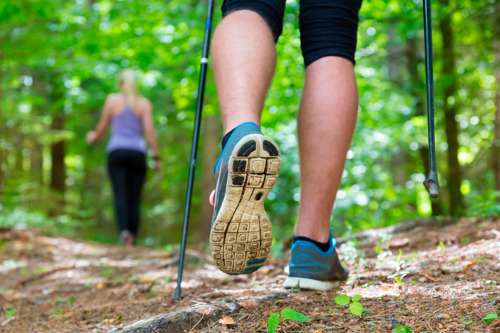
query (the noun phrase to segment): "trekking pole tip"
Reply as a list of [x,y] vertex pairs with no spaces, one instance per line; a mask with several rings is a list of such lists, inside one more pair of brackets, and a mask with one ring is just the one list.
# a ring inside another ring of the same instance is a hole
[[174,298],[174,300],[180,300],[181,298],[181,291],[179,286],[178,286],[175,291]]
[[182,297],[181,296],[181,286],[177,286],[177,288],[175,288],[174,300],[179,301],[180,301]]
[[429,184],[426,187],[429,193],[432,198],[436,198],[438,197],[438,193],[439,185],[435,182],[431,180],[425,183]]
[[438,181],[437,174],[436,172],[430,172],[427,180],[423,182],[425,187],[432,198],[437,198],[438,196],[439,185]]

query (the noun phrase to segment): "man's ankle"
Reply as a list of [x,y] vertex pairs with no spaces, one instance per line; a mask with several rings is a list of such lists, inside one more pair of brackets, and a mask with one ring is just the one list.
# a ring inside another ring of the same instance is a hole
[[312,243],[318,247],[321,251],[326,252],[329,250],[330,250],[332,244],[331,243],[330,239],[325,242],[320,242],[315,240],[308,237],[302,236],[295,236],[294,234],[293,239],[293,241],[294,243],[298,241],[307,241]]
[[225,147],[231,136],[236,129],[243,125],[248,124],[253,124],[259,128],[261,127],[257,124],[253,122],[245,122],[235,127],[225,134],[222,139],[221,144],[222,149],[223,151]]
[[223,136],[221,144],[222,149],[223,151],[225,147],[227,143],[227,142],[232,134],[235,130],[237,128],[234,128],[231,130]]

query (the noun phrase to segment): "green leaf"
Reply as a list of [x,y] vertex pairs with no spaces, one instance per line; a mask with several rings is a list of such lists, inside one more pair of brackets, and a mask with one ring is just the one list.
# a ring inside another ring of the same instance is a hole
[[342,306],[345,305],[349,304],[350,300],[349,296],[348,296],[344,294],[340,294],[334,299],[337,304]]
[[288,319],[296,321],[308,321],[311,319],[297,311],[292,309],[287,308],[282,310],[281,315],[284,319]]
[[279,323],[280,315],[276,313],[272,313],[269,317],[267,322],[268,328],[270,333],[274,333]]
[[401,325],[397,326],[399,327],[394,328],[393,332],[396,333],[412,333],[412,332],[409,326],[407,325],[404,326],[404,327]]
[[397,326],[395,329],[394,327],[393,333],[404,333],[404,329],[402,325]]
[[496,312],[493,312],[489,313],[484,317],[481,320],[481,322],[484,321],[488,324],[492,322],[493,321],[498,318],[498,314]]
[[16,312],[18,310],[15,308],[11,309],[8,309],[6,313],[8,318],[12,317]]
[[113,275],[114,274],[114,270],[112,269],[108,269],[103,271],[102,271],[100,275],[103,277],[108,277]]
[[361,317],[362,311],[363,311],[363,307],[361,303],[357,302],[354,302],[350,304],[350,309],[351,313],[360,317]]
[[362,297],[363,296],[356,294],[358,295],[356,295],[352,297],[352,301],[355,302],[359,301]]

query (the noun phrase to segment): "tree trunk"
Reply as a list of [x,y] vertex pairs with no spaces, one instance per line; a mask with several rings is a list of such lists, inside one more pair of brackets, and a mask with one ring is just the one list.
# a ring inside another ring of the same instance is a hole
[[[493,153],[493,168],[495,179],[495,190],[500,193],[500,36],[500,0],[497,0],[495,4],[495,13],[493,16],[493,51],[496,67],[495,66],[496,90],[496,96],[495,103],[496,107],[495,116],[494,132]],[[496,195],[497,202],[500,202],[500,195]]]
[[[394,56],[402,53],[402,44],[398,43],[390,43],[387,47],[387,54],[386,59],[387,57],[388,75],[390,80],[396,83],[401,83],[401,75],[400,70],[402,63],[403,58],[398,56]],[[388,27],[387,32],[388,39],[393,41],[396,40],[396,26],[397,20],[391,20]]]
[[22,134],[20,132],[20,128],[18,128],[17,133],[15,137],[15,161],[14,165],[15,165],[14,171],[18,176],[22,176],[23,168],[24,164],[23,149],[24,138]]
[[[458,138],[458,128],[456,120],[457,108],[457,103],[449,103],[449,98],[454,96],[457,90],[456,65],[456,61],[454,51],[454,37],[451,25],[451,16],[448,11],[439,21],[439,25],[442,37],[442,55],[443,63],[442,72],[444,83],[443,105],[445,118],[445,128],[448,146],[447,156],[448,166],[447,184],[449,193],[450,207],[449,213],[453,216],[458,216],[463,214],[464,210],[463,196],[460,189],[461,187],[462,175],[458,160],[458,151],[459,147]],[[449,0],[440,0],[441,7],[449,7]]]
[[[393,56],[401,53],[402,45],[399,43],[390,43],[387,48],[387,53],[386,60],[388,68],[388,76],[390,81],[397,85],[401,84],[401,67],[403,58],[401,57]],[[407,164],[409,156],[400,143],[399,148],[400,153],[393,155],[390,164],[393,176],[393,183],[397,185],[404,186],[408,180]],[[396,20],[390,20],[387,32],[389,40],[395,40],[396,36]]]
[[[64,160],[65,156],[65,144],[64,139],[51,144],[51,159],[52,163],[51,170],[51,175],[50,188],[56,195],[56,205],[50,210],[49,215],[52,216],[59,214],[63,211],[64,201],[65,187],[66,173]],[[52,122],[51,129],[55,131],[59,131],[64,129],[65,120],[62,114],[54,113]]]
[[30,152],[30,175],[31,181],[34,181],[41,185],[43,184],[43,145],[37,142],[32,142],[30,147],[31,151]]
[[221,129],[220,128],[218,116],[205,116],[203,123],[203,160],[202,165],[203,179],[202,181],[203,185],[201,209],[202,215],[199,235],[200,241],[204,241],[208,240],[211,226],[211,220],[213,211],[213,207],[209,203],[209,197],[213,189],[215,189],[215,180],[213,172],[213,168],[214,164],[217,159],[219,151]]
[[409,157],[404,148],[402,144],[398,144],[399,152],[393,155],[390,164],[390,169],[392,172],[393,178],[393,183],[396,185],[404,186],[408,180],[407,164]]
[[[38,138],[36,133],[30,136],[30,175],[31,181],[33,181],[40,185],[43,185],[43,144],[39,142]],[[30,74],[33,79],[33,88],[36,95],[40,97],[45,101],[48,93],[46,87],[46,83],[43,76],[41,71],[33,70]],[[46,105],[42,104],[43,105],[36,105],[34,112],[34,115],[38,117],[38,116],[42,115],[45,109]],[[43,198],[38,198],[42,201],[43,201]]]

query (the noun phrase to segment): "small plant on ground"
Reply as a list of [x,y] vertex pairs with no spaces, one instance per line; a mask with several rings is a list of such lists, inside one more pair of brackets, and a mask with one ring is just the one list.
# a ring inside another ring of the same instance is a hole
[[488,324],[489,324],[495,320],[498,319],[498,314],[496,312],[492,312],[490,313],[489,313],[484,317],[481,320],[481,322],[485,321],[487,325]]
[[9,318],[13,316],[14,316],[15,312],[16,314],[17,309],[15,308],[11,309],[8,309],[6,312],[7,318]]
[[460,243],[462,244],[466,244],[470,243],[470,238],[468,237],[464,237],[460,239]]
[[53,314],[48,317],[50,318],[55,318],[60,319],[62,318],[64,313],[64,309],[60,308],[56,309],[53,309],[52,312]]
[[363,312],[363,307],[361,303],[358,301],[360,300],[362,296],[360,295],[356,295],[352,297],[352,304],[349,296],[344,294],[339,294],[341,295],[336,296],[334,300],[337,304],[342,306],[347,305],[349,304],[349,308],[351,313],[354,315],[361,317]]
[[384,246],[384,242],[385,243],[390,240],[393,236],[392,234],[383,234],[380,238],[378,243],[379,244],[375,246],[375,252],[378,254],[380,254],[384,252],[389,250],[389,246],[387,245]]
[[407,325],[404,326],[400,325],[398,327],[394,328],[393,333],[412,333],[412,332],[409,326]]
[[[296,321],[310,321],[311,319],[301,313],[296,311],[296,310],[291,309],[287,308],[281,311],[281,318]],[[268,328],[270,333],[274,333],[278,327],[280,320],[280,314],[278,313],[272,313],[269,317],[267,321]]]
[[[396,272],[388,277],[388,278],[393,279],[397,283],[403,286],[405,282],[404,279],[406,275],[408,275],[409,272],[402,270],[402,263],[401,259],[402,255],[402,251],[403,250],[399,249],[399,253],[397,258],[394,260],[396,265]],[[402,262],[406,262],[408,260],[406,260]]]
[[466,325],[465,326],[472,324],[472,320],[470,320],[471,315],[467,315],[466,317],[464,314],[460,320],[462,325]]
[[366,266],[368,265],[364,259],[365,255],[363,251],[359,250],[359,242],[356,237],[340,245],[339,248],[340,253],[342,253],[344,257],[344,261],[350,265],[356,268],[359,266]]
[[102,271],[101,271],[100,275],[103,277],[107,277],[111,276],[115,273],[113,269],[110,268]]

